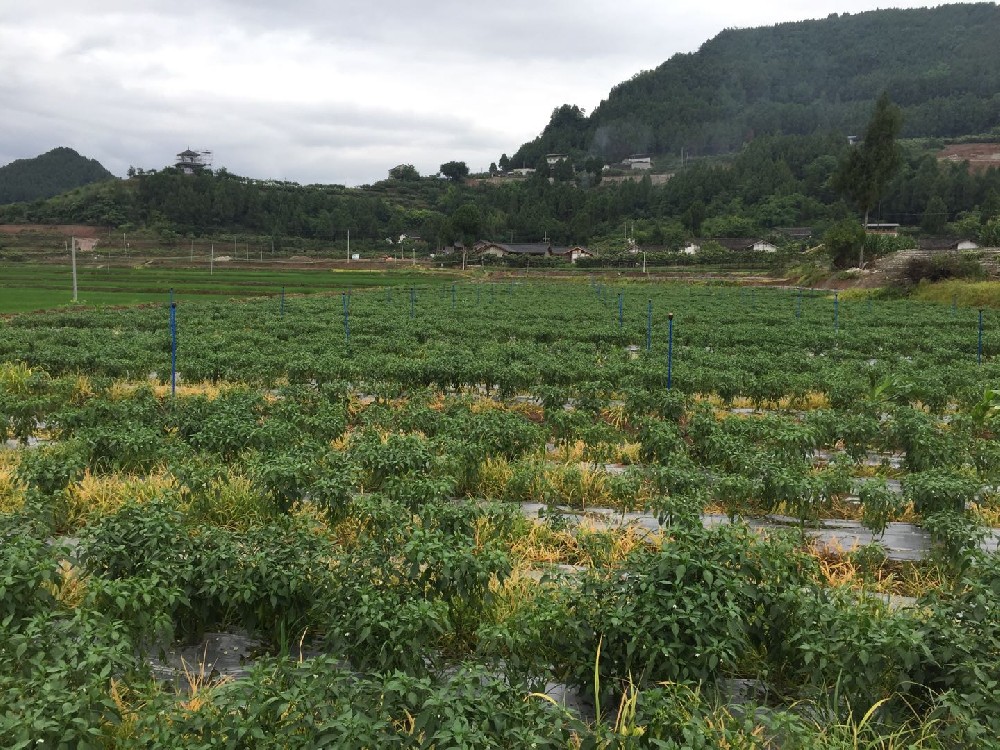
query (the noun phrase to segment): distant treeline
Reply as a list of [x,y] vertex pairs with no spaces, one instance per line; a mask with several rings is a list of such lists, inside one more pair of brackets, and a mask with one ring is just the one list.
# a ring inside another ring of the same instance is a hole
[[[244,179],[223,171],[186,176],[172,169],[87,187],[50,200],[0,207],[0,222],[83,223],[147,230],[169,237],[193,237],[239,232],[271,237],[280,249],[283,238],[300,237],[342,241],[349,230],[358,247],[387,248],[405,234],[408,248],[419,236],[429,249],[457,241],[469,243],[482,238],[500,241],[573,243],[623,246],[626,233],[641,243],[675,247],[691,236],[746,236],[766,234],[773,228],[808,225],[818,229],[856,213],[831,186],[831,177],[849,144],[842,134],[756,138],[731,160],[695,160],[661,187],[648,180],[592,185],[592,174],[584,172],[559,180],[540,172],[525,180],[508,180],[476,187],[430,178],[411,180],[389,179],[364,188],[262,182]],[[872,219],[922,227],[931,234],[948,230],[976,236],[983,224],[1000,214],[1000,169],[972,173],[964,163],[939,162],[925,145],[910,143],[905,146],[903,167],[890,184]]]

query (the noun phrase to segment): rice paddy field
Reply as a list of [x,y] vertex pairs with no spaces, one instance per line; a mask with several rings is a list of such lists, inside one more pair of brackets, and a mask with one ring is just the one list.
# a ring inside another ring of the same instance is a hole
[[[456,282],[419,275],[311,286],[311,273],[270,279],[252,293],[203,294],[203,277],[127,275],[115,287],[156,296],[144,307],[63,308],[0,319],[0,675],[0,745],[5,747],[196,748],[929,748],[996,747],[1000,729],[1000,497],[1000,342],[994,317],[963,306],[801,290],[682,284],[505,280]],[[175,308],[156,286],[175,288]]]

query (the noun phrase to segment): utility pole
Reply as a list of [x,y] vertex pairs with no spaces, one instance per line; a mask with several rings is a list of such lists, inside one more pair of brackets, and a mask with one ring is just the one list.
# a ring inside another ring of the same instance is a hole
[[76,262],[76,242],[75,236],[71,238],[70,244],[71,252],[72,276],[73,295],[72,299],[73,303],[78,303],[77,271]]

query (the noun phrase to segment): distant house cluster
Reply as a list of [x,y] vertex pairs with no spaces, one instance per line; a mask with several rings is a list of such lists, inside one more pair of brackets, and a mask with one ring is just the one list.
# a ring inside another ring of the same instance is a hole
[[595,257],[593,253],[583,246],[560,247],[549,243],[513,244],[486,242],[476,245],[475,252],[482,256],[489,256],[505,258],[514,257],[555,257],[565,259],[574,264],[581,257]]
[[[482,258],[486,257],[501,258],[559,258],[574,264],[580,258],[594,258],[596,254],[585,247],[577,245],[564,247],[545,242],[521,244],[480,241],[472,248],[471,256]],[[445,248],[440,253],[445,255],[466,253],[467,249],[463,244],[456,244]]]
[[620,163],[604,166],[605,170],[615,169],[630,170],[641,170],[643,171],[652,169],[652,160],[650,155],[646,154],[634,154],[622,160]]
[[690,241],[681,248],[681,252],[691,255],[698,253],[706,244],[713,243],[731,251],[740,252],[759,252],[772,253],[777,252],[778,247],[765,239],[716,237],[695,241]]

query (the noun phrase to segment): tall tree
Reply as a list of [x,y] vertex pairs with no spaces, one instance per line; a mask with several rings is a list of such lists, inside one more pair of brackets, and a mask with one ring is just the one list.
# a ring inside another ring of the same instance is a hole
[[417,169],[412,164],[400,164],[389,170],[389,178],[407,181],[415,181],[420,179],[420,175]]
[[939,234],[944,230],[948,217],[948,209],[944,200],[939,196],[935,195],[928,202],[923,215],[921,223],[921,228],[926,232],[933,234]]
[[835,268],[844,268],[849,267],[861,249],[862,253],[865,239],[865,231],[855,220],[846,219],[829,228],[822,238]]
[[[838,190],[845,194],[864,214],[863,226],[867,229],[870,210],[876,205],[883,194],[887,185],[902,164],[902,157],[896,141],[902,126],[902,114],[900,109],[892,103],[887,93],[883,92],[877,101],[873,115],[867,126],[863,141],[849,150],[834,176],[834,183]],[[861,252],[861,265],[863,265],[863,246]]]
[[466,246],[471,246],[476,240],[482,224],[482,216],[479,207],[471,202],[467,202],[458,208],[452,215],[450,219],[452,226]]
[[464,161],[451,161],[441,165],[440,170],[441,174],[455,182],[460,182],[469,175],[469,169],[467,165]]

